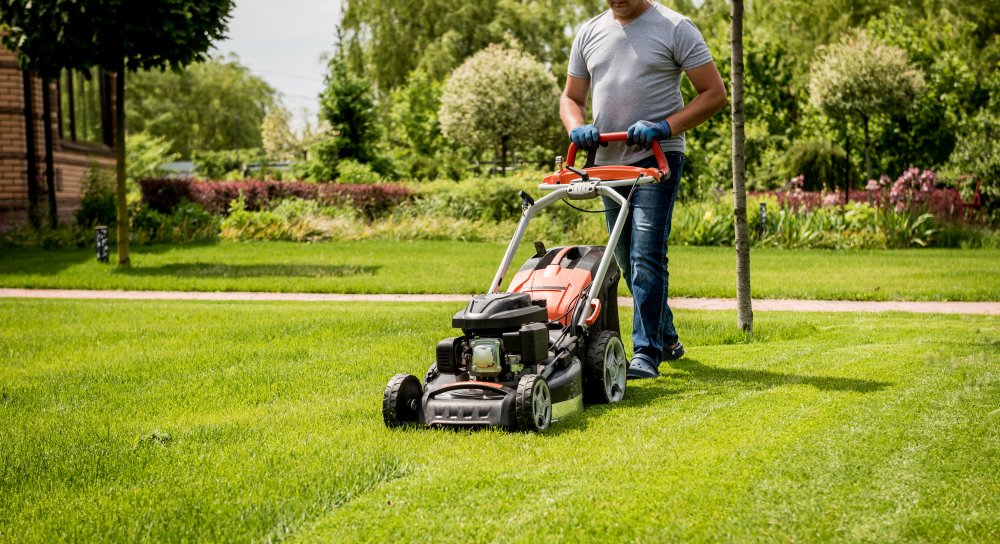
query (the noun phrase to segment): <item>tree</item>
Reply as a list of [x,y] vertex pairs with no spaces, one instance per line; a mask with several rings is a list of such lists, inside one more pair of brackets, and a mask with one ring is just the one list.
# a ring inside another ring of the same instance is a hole
[[877,115],[899,113],[910,107],[922,92],[925,86],[923,74],[917,67],[909,62],[906,52],[902,49],[884,45],[871,39],[865,31],[858,31],[842,38],[840,42],[821,50],[822,57],[810,67],[810,101],[827,116],[838,118],[858,118],[864,125],[866,173],[868,179],[872,179],[869,124],[872,117]]
[[506,171],[507,151],[535,140],[557,110],[559,92],[555,78],[541,63],[522,51],[496,44],[490,46],[469,58],[453,72],[443,91],[439,116],[443,134],[454,142],[480,149],[493,149],[499,152],[504,173]]
[[233,6],[232,0],[152,0],[144,2],[121,0],[9,0],[0,11],[0,21],[10,27],[2,42],[10,49],[17,52],[21,68],[37,70],[43,78],[56,78],[62,69],[88,70],[96,65],[115,73],[117,114],[116,124],[118,235],[119,265],[128,266],[130,262],[128,243],[128,212],[126,204],[126,158],[125,107],[125,71],[173,68],[179,69],[203,58],[213,40],[222,39],[227,28],[226,23]]
[[330,129],[322,120],[315,123],[310,122],[308,110],[304,108],[300,111],[303,123],[299,129],[292,128],[292,113],[280,106],[271,109],[265,117],[260,130],[263,142],[263,147],[268,156],[281,160],[308,160],[310,149],[314,144],[322,139]]
[[330,126],[332,137],[325,140],[322,146],[317,147],[318,157],[332,172],[336,172],[336,161],[349,158],[361,163],[378,163],[376,149],[381,136],[374,106],[371,85],[367,79],[351,74],[340,51],[329,60],[329,73],[325,76],[326,88],[320,96],[320,115]]
[[[252,75],[247,67],[241,64],[236,55],[216,57],[192,64],[181,71],[165,71],[157,70],[138,72],[131,77],[126,94],[126,119],[130,132],[144,132],[167,139],[171,145],[170,150],[189,160],[193,151],[220,151],[238,148],[258,148],[262,146],[261,125],[267,113],[275,104],[276,91],[260,77]],[[237,147],[235,119],[239,115],[239,141]]]
[[468,0],[458,3],[445,0],[346,0],[343,23],[346,36],[344,49],[352,71],[369,74],[380,97],[403,85],[410,72],[421,67],[436,81],[442,80],[466,59],[490,44],[502,42],[506,33],[512,35],[522,44],[523,49],[551,67],[560,78],[564,77],[573,34],[565,31],[607,9],[604,0],[514,0],[499,2],[492,0]]
[[732,96],[731,105],[733,150],[732,154],[734,206],[735,245],[737,260],[737,326],[749,334],[753,333],[753,318],[750,282],[749,240],[746,200],[745,144],[743,98],[744,93],[743,30],[743,0],[731,0],[731,52]]

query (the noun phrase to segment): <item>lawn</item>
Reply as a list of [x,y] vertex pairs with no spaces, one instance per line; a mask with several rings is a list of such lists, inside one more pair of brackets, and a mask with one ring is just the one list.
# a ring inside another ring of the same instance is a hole
[[[497,268],[506,246],[497,244],[454,242],[365,242],[305,244],[279,242],[139,247],[133,250],[133,268],[127,269],[97,263],[92,250],[62,251],[4,250],[0,257],[0,287],[151,290],[311,292],[370,293],[484,293]],[[854,251],[754,249],[751,255],[753,295],[758,298],[787,298],[853,300],[941,300],[1000,301],[1000,251],[944,249]],[[677,246],[670,249],[671,275],[670,294],[675,297],[735,297],[735,257],[731,248]],[[534,250],[524,243],[514,262],[514,271]],[[620,294],[629,294],[622,281]]]
[[458,304],[376,303],[239,303],[27,300],[0,300],[0,540],[19,542],[82,541],[600,542],[942,541],[997,542],[1000,533],[1000,317],[886,314],[758,314],[756,341],[741,343],[732,312],[676,312],[689,356],[668,366],[659,380],[631,383],[624,402],[610,407],[593,407],[541,435],[487,431],[386,430],[381,423],[380,400],[384,384],[395,372],[423,373]]

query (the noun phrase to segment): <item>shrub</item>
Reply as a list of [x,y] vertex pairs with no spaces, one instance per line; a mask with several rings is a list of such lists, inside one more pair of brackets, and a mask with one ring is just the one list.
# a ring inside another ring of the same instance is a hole
[[204,179],[223,179],[228,173],[235,172],[242,173],[243,165],[247,163],[265,163],[270,161],[261,149],[252,148],[250,149],[241,149],[238,153],[234,150],[218,151],[196,151],[192,153],[192,159],[195,164],[195,174]]
[[224,240],[231,241],[255,241],[278,240],[303,241],[319,235],[319,231],[312,226],[311,222],[297,218],[289,218],[275,211],[248,211],[246,207],[246,201],[243,195],[239,194],[237,198],[230,203],[228,216],[221,223],[221,233]]
[[103,225],[114,226],[117,220],[115,185],[110,173],[104,169],[95,161],[91,161],[82,181],[85,188],[81,201],[80,209],[76,211],[75,216],[78,223],[83,226]]
[[412,190],[402,186],[389,184],[363,185],[327,184],[321,189],[321,201],[326,204],[337,206],[349,206],[353,208],[363,217],[368,220],[373,220],[384,215],[404,203],[412,199]]
[[343,184],[356,185],[369,185],[381,182],[381,176],[372,169],[371,165],[360,163],[352,159],[345,159],[340,161],[338,165],[339,175],[338,182]]
[[195,241],[212,241],[218,236],[218,219],[199,205],[183,199],[168,213],[161,213],[145,204],[133,215],[130,240],[139,245],[157,243],[179,243]]
[[809,191],[825,189],[834,189],[839,186],[843,186],[845,153],[839,148],[818,142],[808,142],[794,144],[788,151],[783,171],[788,176],[803,176],[803,189]]
[[141,179],[137,182],[140,188],[142,196],[142,202],[151,209],[163,214],[170,214],[174,206],[178,204],[182,199],[193,200],[191,189],[193,180],[188,178],[167,178],[155,178]]

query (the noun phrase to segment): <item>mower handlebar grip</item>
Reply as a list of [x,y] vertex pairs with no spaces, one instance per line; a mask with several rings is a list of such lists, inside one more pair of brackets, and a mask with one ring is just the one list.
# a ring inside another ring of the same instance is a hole
[[[652,148],[653,152],[658,164],[658,168],[662,171],[668,171],[669,169],[659,141]],[[616,132],[614,133],[604,133],[599,135],[599,142],[605,142],[623,141],[627,140],[627,132]],[[571,143],[567,153],[566,166],[574,166],[577,150],[577,148],[574,143]]]

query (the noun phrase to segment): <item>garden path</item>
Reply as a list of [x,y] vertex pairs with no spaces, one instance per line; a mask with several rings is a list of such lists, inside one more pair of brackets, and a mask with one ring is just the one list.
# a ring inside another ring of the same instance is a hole
[[[462,302],[468,300],[469,295],[439,294],[338,294],[304,293],[232,292],[128,291],[102,290],[20,289],[4,288],[0,290],[0,298],[107,299],[148,300],[255,301],[300,301],[323,302],[379,301],[398,302]],[[753,308],[757,311],[834,312],[876,312],[895,311],[917,313],[974,314],[1000,315],[1000,302],[898,301],[848,301],[773,299],[753,300]],[[668,301],[672,309],[731,310],[736,309],[736,300],[719,298],[676,298]],[[619,297],[619,306],[633,307],[632,297]]]

